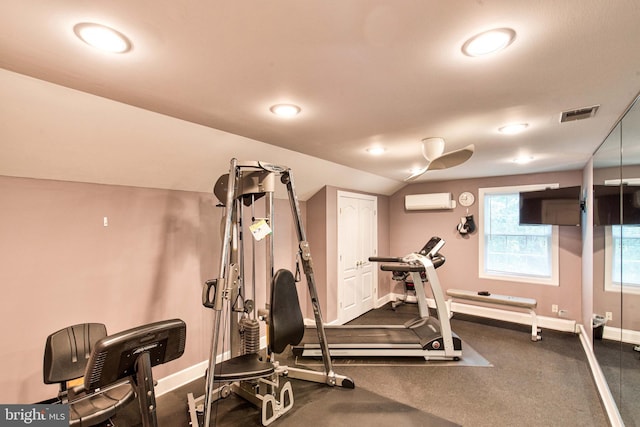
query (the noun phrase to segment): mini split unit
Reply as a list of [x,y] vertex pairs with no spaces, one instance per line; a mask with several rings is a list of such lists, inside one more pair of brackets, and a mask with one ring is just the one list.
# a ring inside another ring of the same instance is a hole
[[422,210],[433,210],[452,209],[456,207],[456,203],[452,197],[452,193],[430,193],[432,194],[427,194],[405,195],[405,208],[407,211]]

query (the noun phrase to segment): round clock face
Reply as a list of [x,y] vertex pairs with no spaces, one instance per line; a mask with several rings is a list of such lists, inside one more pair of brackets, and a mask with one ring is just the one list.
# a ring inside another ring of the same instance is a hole
[[467,207],[472,205],[474,203],[475,199],[474,195],[472,193],[468,192],[464,192],[460,194],[459,199],[459,203],[463,206]]

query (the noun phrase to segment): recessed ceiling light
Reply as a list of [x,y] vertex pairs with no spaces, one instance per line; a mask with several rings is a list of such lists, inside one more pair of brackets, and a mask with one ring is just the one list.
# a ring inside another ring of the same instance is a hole
[[528,123],[518,123],[516,124],[510,124],[499,128],[498,131],[504,134],[508,134],[510,135],[519,133],[523,131],[528,127]]
[[525,164],[530,162],[534,160],[534,157],[532,156],[524,156],[513,159],[513,162],[519,164]]
[[370,154],[373,155],[380,155],[384,153],[386,151],[384,147],[377,146],[375,147],[368,148],[366,151]]
[[277,104],[270,107],[270,111],[274,114],[280,117],[289,118],[295,116],[301,112],[301,108],[295,105],[291,104]]
[[505,48],[511,44],[515,38],[516,34],[515,31],[509,28],[501,28],[487,31],[479,34],[466,41],[462,47],[462,52],[466,55],[474,57],[486,55],[497,52]]
[[109,27],[100,24],[90,23],[80,23],[74,26],[74,32],[80,39],[91,46],[101,50],[113,53],[123,53],[129,51],[131,48],[131,42],[121,33]]

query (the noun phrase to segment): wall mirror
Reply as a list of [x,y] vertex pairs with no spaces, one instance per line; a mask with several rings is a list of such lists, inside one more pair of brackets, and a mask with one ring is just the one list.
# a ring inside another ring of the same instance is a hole
[[593,308],[595,315],[602,316],[594,319],[593,339],[594,351],[625,425],[640,425],[640,406],[637,402],[640,391],[640,103],[637,98],[593,156],[593,172],[594,196],[592,200],[594,222],[593,239]]

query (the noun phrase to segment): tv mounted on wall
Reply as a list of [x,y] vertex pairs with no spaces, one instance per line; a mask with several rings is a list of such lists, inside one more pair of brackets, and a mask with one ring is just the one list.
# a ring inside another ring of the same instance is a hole
[[581,200],[581,186],[569,187],[522,192],[520,193],[519,223],[522,225],[563,225],[580,226],[581,222],[581,215],[583,204]]
[[640,186],[623,184],[622,186],[618,185],[594,185],[594,223],[596,226],[617,225],[636,225],[640,224]]

